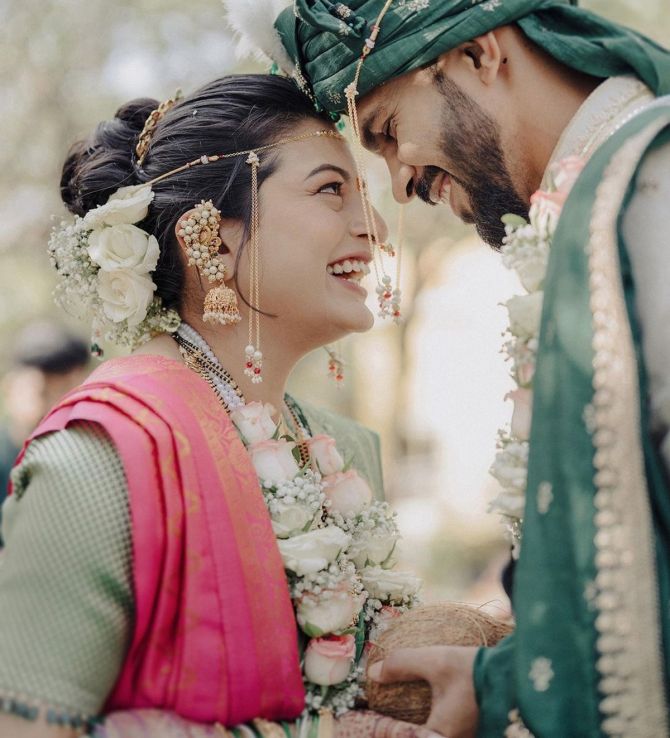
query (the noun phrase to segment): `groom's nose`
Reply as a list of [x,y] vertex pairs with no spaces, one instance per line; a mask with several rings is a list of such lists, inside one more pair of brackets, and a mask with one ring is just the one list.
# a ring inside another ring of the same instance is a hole
[[416,169],[400,160],[397,155],[397,150],[388,153],[384,156],[391,178],[393,196],[397,203],[404,204],[408,203],[415,195],[414,185],[416,176]]

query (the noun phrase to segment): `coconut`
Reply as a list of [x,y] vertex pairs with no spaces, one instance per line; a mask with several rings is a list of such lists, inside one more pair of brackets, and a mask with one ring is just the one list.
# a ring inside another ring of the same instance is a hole
[[[397,649],[447,645],[470,646],[492,646],[512,632],[513,628],[510,624],[492,617],[484,612],[471,606],[453,603],[440,603],[416,608],[393,620],[372,646],[368,656],[367,668]],[[424,724],[428,719],[431,708],[431,689],[424,680],[390,684],[381,684],[368,678],[366,682],[367,701],[370,709],[393,718],[417,724]]]

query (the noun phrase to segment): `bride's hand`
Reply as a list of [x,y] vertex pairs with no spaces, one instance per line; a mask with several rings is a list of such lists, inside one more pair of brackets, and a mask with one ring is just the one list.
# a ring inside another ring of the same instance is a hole
[[395,720],[371,711],[351,711],[335,721],[334,738],[442,738],[425,727]]
[[384,660],[371,666],[367,676],[383,683],[425,680],[430,684],[432,693],[432,709],[426,727],[450,738],[473,738],[476,732],[478,717],[478,708],[474,689],[473,666],[478,647],[447,646],[399,649],[390,653]]

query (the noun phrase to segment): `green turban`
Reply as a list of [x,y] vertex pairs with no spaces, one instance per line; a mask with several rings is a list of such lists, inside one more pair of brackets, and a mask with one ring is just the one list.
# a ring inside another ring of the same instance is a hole
[[[589,75],[604,78],[622,74],[633,74],[641,79],[658,95],[670,94],[670,52],[637,32],[609,21],[593,13],[574,6],[572,0],[394,0],[383,19],[376,46],[364,62],[358,90],[361,96],[384,82],[431,62],[439,56],[465,42],[506,24],[517,23],[526,36],[560,62]],[[361,51],[385,0],[295,0],[295,7],[284,10],[274,22],[282,42],[321,106],[332,113],[346,110],[345,87],[352,82]]]

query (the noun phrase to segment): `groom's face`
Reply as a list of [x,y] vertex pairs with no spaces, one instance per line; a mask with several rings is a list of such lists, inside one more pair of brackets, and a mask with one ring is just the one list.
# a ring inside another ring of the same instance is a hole
[[403,204],[416,195],[428,204],[448,203],[457,216],[467,223],[474,223],[482,239],[495,248],[500,248],[505,229],[500,219],[506,212],[527,216],[528,205],[517,192],[503,148],[501,126],[481,105],[439,68],[420,69],[391,81],[377,88],[362,99],[358,110],[365,147],[385,158],[392,180],[394,198]]

